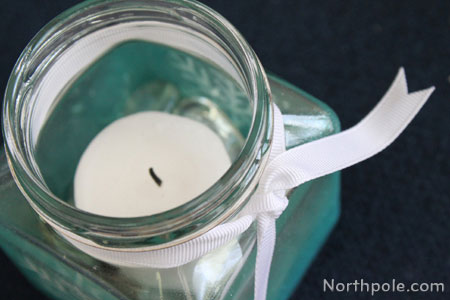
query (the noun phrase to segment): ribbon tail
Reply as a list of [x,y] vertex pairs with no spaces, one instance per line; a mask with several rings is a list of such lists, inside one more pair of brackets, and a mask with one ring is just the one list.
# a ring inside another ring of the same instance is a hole
[[291,149],[281,154],[271,161],[265,172],[261,181],[264,182],[265,192],[290,189],[310,180],[341,170],[360,162],[380,152],[395,140],[415,116],[434,90],[434,87],[408,94],[404,70],[401,68],[391,86],[382,99],[368,115],[355,126],[340,133],[323,138]]
[[266,298],[269,275],[275,245],[276,229],[275,218],[265,213],[261,213],[257,219],[257,252],[255,270],[254,300],[265,300]]

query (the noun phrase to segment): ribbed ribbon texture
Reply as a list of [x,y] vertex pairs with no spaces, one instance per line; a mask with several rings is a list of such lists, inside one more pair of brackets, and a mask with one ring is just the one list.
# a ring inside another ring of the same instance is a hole
[[257,253],[255,271],[254,300],[265,300],[266,296],[273,253],[275,245],[276,231],[275,224],[277,219],[288,205],[286,191],[310,180],[338,171],[362,161],[376,154],[393,142],[413,118],[433,92],[434,87],[408,94],[404,70],[401,68],[390,88],[373,110],[361,121],[353,127],[340,133],[305,144],[286,151],[283,121],[280,110],[274,104],[274,131],[271,151],[269,155],[269,161],[260,180],[257,190],[239,216],[232,221],[219,225],[201,236],[176,246],[159,250],[136,252],[119,251],[112,249],[103,249],[78,242],[71,233],[67,232],[61,228],[57,228],[70,242],[83,251],[97,258],[120,265],[159,268],[171,268],[188,263],[225,244],[247,230],[256,219],[257,225]]

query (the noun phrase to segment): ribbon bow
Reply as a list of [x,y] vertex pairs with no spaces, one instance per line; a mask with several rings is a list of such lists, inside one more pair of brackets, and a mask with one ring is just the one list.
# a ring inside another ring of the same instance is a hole
[[255,193],[236,219],[230,222],[221,224],[204,234],[183,244],[164,249],[138,252],[127,252],[100,248],[79,242],[73,234],[61,228],[57,228],[70,242],[83,251],[99,259],[116,264],[139,267],[166,268],[177,267],[192,261],[225,244],[249,228],[253,221],[257,220],[257,253],[255,271],[255,300],[265,300],[276,235],[275,221],[288,205],[286,191],[310,180],[338,171],[362,161],[376,154],[393,142],[413,118],[433,92],[434,87],[408,94],[406,80],[403,68],[401,68],[391,86],[382,99],[370,113],[354,127],[344,131],[294,148],[286,151],[282,114],[274,103],[274,129],[272,146],[267,167],[264,171]]

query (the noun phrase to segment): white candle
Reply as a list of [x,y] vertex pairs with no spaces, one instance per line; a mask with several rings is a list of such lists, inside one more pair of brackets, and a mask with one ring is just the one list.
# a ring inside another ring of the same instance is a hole
[[102,215],[116,217],[133,217],[150,215],[166,211],[187,202],[199,195],[215,183],[224,174],[231,164],[230,159],[221,140],[211,129],[200,123],[187,118],[160,112],[141,112],[119,119],[108,126],[93,139],[84,152],[77,167],[74,182],[74,195],[75,205],[83,210]]

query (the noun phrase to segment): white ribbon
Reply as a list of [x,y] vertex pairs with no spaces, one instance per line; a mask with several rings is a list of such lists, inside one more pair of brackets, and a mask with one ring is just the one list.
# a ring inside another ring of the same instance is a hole
[[283,121],[280,110],[274,104],[274,130],[272,146],[268,164],[262,176],[256,191],[246,206],[235,220],[219,225],[201,236],[179,245],[164,249],[138,252],[128,252],[99,248],[79,242],[72,238],[70,233],[58,228],[70,242],[83,251],[99,259],[119,265],[158,268],[171,268],[188,263],[223,245],[247,230],[256,218],[257,224],[257,253],[255,271],[255,285],[254,296],[256,300],[265,300],[276,235],[275,221],[288,205],[286,191],[305,182],[343,169],[371,157],[385,148],[398,136],[413,118],[433,92],[434,87],[408,94],[404,70],[400,69],[393,83],[382,99],[370,113],[355,126],[340,133],[305,144],[286,151]]

